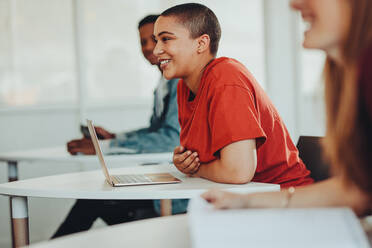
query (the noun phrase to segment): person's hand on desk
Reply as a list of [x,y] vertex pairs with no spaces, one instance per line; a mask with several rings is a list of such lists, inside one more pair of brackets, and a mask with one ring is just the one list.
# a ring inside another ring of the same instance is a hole
[[[95,131],[98,138],[99,139],[112,139],[116,137],[116,135],[115,134],[108,131],[101,127],[95,127]],[[83,135],[84,138],[90,138],[90,135],[89,130],[87,126],[81,125],[81,131]]]
[[113,133],[112,133],[101,127],[95,127],[95,130],[98,138],[101,139],[112,139],[116,137],[117,136]]
[[248,197],[243,195],[224,191],[216,189],[212,189],[202,194],[201,197],[203,198],[210,203],[217,209],[230,209],[243,208],[247,207],[246,201]]
[[94,147],[92,142],[91,139],[86,138],[82,138],[82,139],[73,140],[67,143],[67,149],[69,153],[73,155],[77,155],[78,153],[82,153],[88,155],[94,155],[95,153]]
[[193,176],[199,169],[200,165],[200,161],[196,152],[193,152],[189,150],[187,150],[182,146],[178,146],[174,149],[173,158],[173,162],[177,169],[183,173],[189,176]]

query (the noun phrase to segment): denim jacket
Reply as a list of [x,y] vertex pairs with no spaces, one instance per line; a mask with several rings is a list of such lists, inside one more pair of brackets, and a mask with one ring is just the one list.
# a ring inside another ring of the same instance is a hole
[[116,134],[116,138],[111,140],[109,147],[123,147],[132,149],[139,153],[148,153],[171,152],[175,147],[179,145],[179,136],[180,128],[178,120],[177,95],[177,86],[178,78],[167,81],[168,93],[163,99],[164,103],[164,108],[160,117],[156,117],[155,106],[155,96],[154,101],[153,113],[150,122],[150,127],[139,129],[134,131]]

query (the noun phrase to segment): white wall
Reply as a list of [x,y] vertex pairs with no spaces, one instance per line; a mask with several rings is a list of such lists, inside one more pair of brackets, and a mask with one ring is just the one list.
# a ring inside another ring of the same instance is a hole
[[[283,119],[291,135],[292,139],[296,142],[300,135],[309,135],[320,136],[324,135],[325,125],[324,105],[322,91],[322,87],[314,87],[314,91],[304,91],[304,76],[320,81],[321,77],[318,68],[322,67],[320,59],[314,61],[313,67],[304,68],[304,63],[307,67],[309,64],[304,62],[304,54],[301,42],[300,26],[298,15],[289,8],[289,0],[264,0],[265,36],[266,86],[267,92]],[[304,71],[312,73],[312,75],[304,74]]]

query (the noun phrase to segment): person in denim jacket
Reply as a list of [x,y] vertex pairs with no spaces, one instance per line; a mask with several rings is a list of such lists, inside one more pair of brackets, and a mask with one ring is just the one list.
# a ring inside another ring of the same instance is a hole
[[[96,127],[96,131],[98,136],[104,139],[101,143],[104,153],[108,154],[113,153],[127,153],[129,148],[131,153],[143,153],[172,152],[175,146],[179,145],[179,133],[180,129],[178,121],[177,96],[176,97],[178,79],[166,80],[162,76],[154,93],[154,105],[149,127],[132,131],[114,134],[100,127]],[[160,200],[77,200],[64,221],[52,237],[53,238],[89,229],[97,218],[101,218],[106,224],[110,225],[142,219],[160,216]],[[152,53],[155,46],[155,42],[152,35],[154,24],[158,16],[156,15],[150,15],[141,20],[138,27],[140,33],[142,52],[145,58],[153,65],[158,65],[158,60]],[[68,151],[73,155],[78,153],[89,154],[95,154],[94,148],[89,137],[68,142]],[[187,199],[172,200],[172,214],[186,213],[188,201]],[[122,152],[119,148],[123,148]]]
[[[103,148],[104,153],[110,153],[110,148],[122,147],[132,149],[134,153],[153,153],[173,151],[174,147],[179,144],[179,135],[180,127],[178,121],[177,96],[176,97],[178,79],[167,80],[163,78],[161,78],[158,86],[154,93],[154,102],[153,113],[151,118],[149,127],[140,129],[134,131],[121,133],[115,135],[115,138],[109,140],[108,146]],[[160,98],[159,95],[163,95]]]

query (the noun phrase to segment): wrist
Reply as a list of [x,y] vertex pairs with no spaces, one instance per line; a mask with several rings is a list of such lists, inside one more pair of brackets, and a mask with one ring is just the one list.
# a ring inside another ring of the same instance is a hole
[[243,199],[243,204],[242,208],[252,208],[251,199],[251,194],[248,194],[244,196]]
[[202,168],[200,163],[198,170],[194,173],[193,174],[194,177],[203,177],[201,176],[202,174],[201,168]]
[[291,199],[292,199],[295,192],[295,187],[292,186],[290,187],[283,192],[285,193],[283,199],[282,197],[281,207],[284,208],[289,208],[291,203]]
[[196,177],[200,178],[201,177],[198,173],[198,171],[192,174],[189,175],[192,177]]
[[120,140],[118,141],[124,142],[127,138],[128,136],[126,132],[121,132],[119,133],[113,133],[111,134],[115,137],[112,139]]

